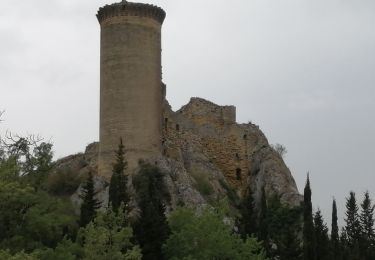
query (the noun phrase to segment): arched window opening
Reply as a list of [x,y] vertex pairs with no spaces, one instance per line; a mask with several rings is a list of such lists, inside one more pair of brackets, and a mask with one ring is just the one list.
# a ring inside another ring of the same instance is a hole
[[180,129],[180,128],[179,124],[176,124],[176,131],[179,131]]

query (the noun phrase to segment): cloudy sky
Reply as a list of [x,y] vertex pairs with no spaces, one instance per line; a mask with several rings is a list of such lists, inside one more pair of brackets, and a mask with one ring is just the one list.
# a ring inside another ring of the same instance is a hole
[[[259,125],[271,142],[285,145],[288,151],[285,159],[295,178],[299,188],[303,192],[306,173],[310,172],[313,191],[314,208],[320,207],[329,223],[332,196],[338,199],[339,212],[343,213],[344,201],[350,190],[356,191],[361,199],[363,191],[369,190],[375,200],[375,1],[371,0],[190,0],[152,0],[167,11],[167,16],[163,28],[163,75],[167,88],[167,96],[174,109],[178,109],[193,96],[202,97],[222,105],[232,104],[237,107],[237,122],[251,121]],[[95,16],[97,9],[102,5],[112,3],[108,0],[2,0],[0,12],[0,110],[6,110],[0,129],[1,134],[7,129],[21,134],[36,133],[54,142],[56,158],[82,151],[88,143],[98,140],[99,110],[99,26]]]

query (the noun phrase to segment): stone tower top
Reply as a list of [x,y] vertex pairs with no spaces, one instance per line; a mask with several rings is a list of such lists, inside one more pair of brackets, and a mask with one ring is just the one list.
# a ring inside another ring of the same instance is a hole
[[107,19],[116,16],[131,16],[148,17],[153,19],[162,24],[164,20],[166,15],[165,11],[161,8],[153,5],[140,3],[134,3],[123,0],[121,2],[112,4],[110,5],[106,5],[98,10],[97,17],[100,24]]

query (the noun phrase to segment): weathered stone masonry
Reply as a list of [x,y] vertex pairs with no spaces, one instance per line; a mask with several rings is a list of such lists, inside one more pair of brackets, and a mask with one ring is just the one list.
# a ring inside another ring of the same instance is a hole
[[173,158],[177,160],[182,160],[181,153],[186,147],[188,143],[201,147],[202,151],[210,160],[215,165],[222,171],[230,185],[240,191],[244,189],[248,184],[248,179],[250,175],[251,163],[251,158],[249,157],[258,146],[263,142],[267,142],[265,138],[263,140],[259,138],[259,128],[251,124],[236,124],[235,106],[219,106],[211,102],[198,98],[192,98],[188,104],[176,112],[173,112],[166,103],[164,110],[164,132],[163,151],[165,156]]
[[139,159],[160,156],[161,152],[162,121],[162,91],[161,68],[161,26],[165,17],[165,12],[160,8],[152,5],[135,3],[130,3],[126,1],[106,6],[99,9],[97,17],[101,27],[100,80],[100,136],[99,159],[99,174],[107,178],[111,176],[112,164],[114,160],[114,153],[118,146],[121,137],[127,150],[127,157],[129,168],[136,168]]
[[[165,174],[165,179],[172,198],[172,206],[176,206],[181,201],[188,205],[204,204],[210,199],[214,199],[226,194],[228,183],[240,196],[246,188],[250,187],[258,204],[263,186],[268,194],[279,194],[284,202],[297,206],[301,199],[292,176],[282,159],[272,148],[258,126],[251,124],[236,124],[236,108],[232,106],[220,106],[200,98],[192,98],[189,103],[176,112],[172,111],[165,97],[167,88],[162,82],[161,49],[161,28],[166,14],[161,8],[151,5],[122,1],[99,9],[97,17],[101,27],[100,82],[100,135],[99,150],[95,144],[89,149],[99,153],[97,162],[91,153],[75,156],[61,161],[63,165],[73,165],[77,162],[84,162],[88,165],[72,167],[81,172],[98,170],[98,177],[107,181],[111,175],[112,167],[120,138],[124,141],[129,174],[137,169],[139,158],[158,165]],[[197,188],[197,171],[207,179],[212,187],[212,195],[204,194]],[[108,187],[104,184],[101,194],[107,194]]]

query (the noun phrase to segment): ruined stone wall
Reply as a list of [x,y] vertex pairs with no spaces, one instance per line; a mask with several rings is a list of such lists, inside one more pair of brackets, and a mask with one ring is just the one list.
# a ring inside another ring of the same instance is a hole
[[183,160],[182,155],[188,144],[196,147],[200,147],[202,153],[216,166],[222,171],[228,183],[239,192],[243,191],[248,185],[248,180],[252,166],[252,159],[249,157],[262,143],[267,144],[267,140],[258,134],[259,130],[256,125],[248,124],[240,125],[235,123],[235,107],[231,106],[219,106],[211,102],[198,98],[192,98],[188,104],[176,112],[171,111],[167,106],[164,111],[164,136],[163,147],[165,156],[178,160]]
[[184,106],[177,112],[193,122],[193,123],[197,125],[208,124],[212,124],[220,126],[225,125],[232,124],[236,124],[236,110],[234,106],[219,106],[209,101],[199,98],[191,98],[191,100],[188,104]]
[[[269,144],[259,127],[253,124],[239,124],[224,120],[219,116],[223,108],[203,99],[194,98],[182,109],[176,112],[172,111],[165,99],[163,105],[163,128],[162,155],[154,161],[163,173],[163,179],[171,196],[169,208],[173,209],[182,205],[198,207],[212,203],[226,196],[233,207],[238,204],[238,197],[244,194],[245,189],[250,189],[254,197],[255,206],[259,208],[263,187],[266,192],[266,196],[270,197],[276,194],[280,197],[282,202],[292,206],[299,206],[302,200],[291,173],[280,156]],[[96,165],[97,143],[88,147],[85,153],[67,157],[60,160],[55,164],[57,168],[68,167],[71,171],[83,174],[90,172],[95,173]],[[105,202],[108,196],[108,183],[99,179],[98,197]],[[76,202],[79,198],[79,189],[71,199]],[[129,159],[126,153],[125,159]],[[78,210],[80,204],[76,204]]]
[[132,169],[136,167],[139,159],[160,155],[161,151],[162,121],[162,105],[161,56],[161,26],[165,16],[164,10],[150,5],[123,2],[101,8],[97,14],[101,27],[100,79],[100,137],[99,160],[99,175],[110,177],[117,147],[122,137],[127,152],[128,168]]

